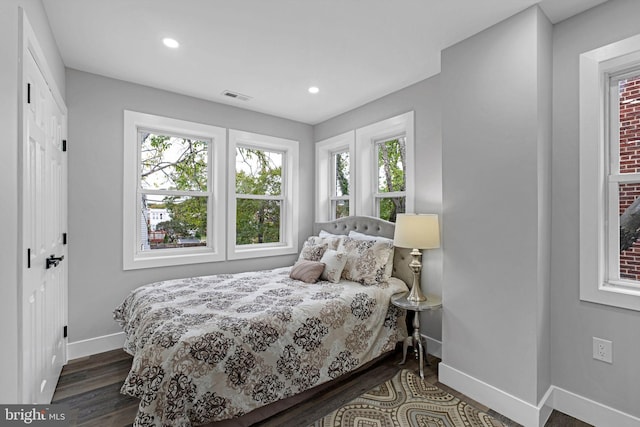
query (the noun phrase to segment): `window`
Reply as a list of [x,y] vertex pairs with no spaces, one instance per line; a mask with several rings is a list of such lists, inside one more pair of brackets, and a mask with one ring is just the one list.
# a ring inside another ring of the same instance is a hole
[[406,213],[406,136],[400,136],[393,138],[376,141],[375,146],[377,165],[377,188],[374,196],[375,206],[375,215],[380,218],[388,221],[395,222],[397,213]]
[[316,221],[332,220],[343,216],[356,215],[375,216],[395,223],[397,213],[412,212],[414,208],[413,152],[414,148],[413,112],[409,112],[316,143],[316,176],[317,192]]
[[608,210],[607,221],[608,244],[610,248],[608,269],[609,281],[624,286],[640,289],[640,264],[635,260],[640,260],[640,98],[640,66],[630,71],[613,74],[609,77],[610,142],[607,181]]
[[356,169],[358,173],[356,181],[357,202],[359,215],[375,216],[395,223],[397,213],[414,212],[414,174],[413,169],[414,147],[413,111],[401,115],[390,118],[356,130]]
[[233,130],[229,130],[230,158],[229,169],[234,172],[230,178],[228,210],[229,222],[229,259],[297,253],[297,209],[295,205],[297,198],[298,142],[284,139]]
[[[201,246],[207,246],[207,237],[208,209],[210,194],[208,187],[210,176],[208,170],[209,140],[193,139],[188,137],[172,136],[145,129],[138,128],[138,137],[140,149],[139,196],[141,201],[140,212],[144,220],[143,232],[140,237],[140,251]],[[148,238],[149,231],[162,231],[163,240]],[[167,211],[167,220],[159,221],[162,217],[161,209]]]
[[347,150],[332,153],[332,182],[331,211],[330,217],[332,220],[349,216],[350,195],[350,152]]
[[351,131],[323,141],[316,143],[316,220],[321,221],[331,220],[355,214],[355,209],[353,201],[354,185],[353,186],[354,166],[353,158],[355,133]]
[[580,297],[584,300],[636,310],[640,310],[640,267],[636,265],[636,256],[640,255],[640,244],[637,231],[640,225],[640,128],[638,121],[640,117],[640,35],[582,54],[580,58],[580,203]]
[[236,245],[246,245],[268,243],[281,243],[281,210],[284,204],[284,199],[282,191],[283,169],[283,153],[267,151],[243,146],[236,146],[236,166],[235,170],[236,196]]
[[224,210],[219,207],[224,188],[224,166],[225,130],[217,127],[129,111],[125,111],[124,162],[125,166],[124,183],[124,220],[123,259],[124,269],[131,269],[202,262],[218,261],[224,259],[223,247],[219,242],[224,239]]

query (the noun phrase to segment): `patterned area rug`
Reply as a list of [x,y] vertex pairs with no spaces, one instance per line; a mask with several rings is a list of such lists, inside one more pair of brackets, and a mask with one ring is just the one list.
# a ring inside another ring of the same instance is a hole
[[391,379],[348,403],[344,406],[312,424],[313,427],[403,427],[407,426],[426,427],[504,427],[503,423],[471,406],[452,395],[430,384],[411,371],[406,369],[400,371]]

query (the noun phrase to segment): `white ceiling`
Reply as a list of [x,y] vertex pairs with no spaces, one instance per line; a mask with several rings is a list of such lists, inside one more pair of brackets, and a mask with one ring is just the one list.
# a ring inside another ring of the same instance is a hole
[[[43,0],[63,61],[67,67],[270,114],[311,124],[315,124],[436,74],[440,71],[440,51],[538,2],[554,23],[601,3],[606,0],[373,0]],[[236,100],[220,95],[226,89],[253,97],[248,101]],[[163,37],[173,37],[182,44],[177,50],[168,49],[160,42]],[[317,95],[308,94],[307,87],[315,85],[321,89]]]

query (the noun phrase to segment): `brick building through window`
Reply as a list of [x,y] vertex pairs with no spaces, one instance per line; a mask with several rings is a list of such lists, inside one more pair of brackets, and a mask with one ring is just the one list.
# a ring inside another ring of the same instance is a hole
[[[636,76],[619,81],[619,139],[620,173],[640,173],[640,71]],[[640,281],[640,239],[638,239],[626,250],[620,250],[620,278]],[[640,183],[621,183],[619,187],[619,214],[623,215],[628,208],[640,197]]]

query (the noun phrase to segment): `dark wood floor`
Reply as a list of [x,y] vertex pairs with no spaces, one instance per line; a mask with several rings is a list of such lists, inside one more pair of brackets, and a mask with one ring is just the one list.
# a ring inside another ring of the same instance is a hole
[[[64,403],[70,408],[72,420],[79,426],[95,426],[116,427],[131,426],[137,410],[138,400],[118,393],[130,367],[132,358],[122,350],[115,350],[72,361],[64,367],[53,398],[53,403]],[[291,408],[254,425],[264,427],[295,426],[305,426],[327,414],[368,390],[390,378],[401,368],[397,365],[402,355],[396,353],[374,364],[364,371],[324,391],[320,391],[306,400]],[[425,372],[425,379],[482,410],[490,413],[510,427],[515,427],[519,425],[438,382],[438,359],[430,357],[430,365]],[[589,427],[587,424],[555,411],[544,427]],[[418,366],[414,360],[410,360],[405,367],[414,369]]]

